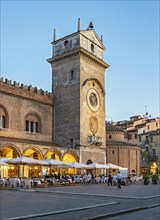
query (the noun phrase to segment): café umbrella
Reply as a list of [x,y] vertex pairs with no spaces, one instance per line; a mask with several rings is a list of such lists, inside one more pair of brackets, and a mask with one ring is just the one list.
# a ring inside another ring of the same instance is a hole
[[88,168],[88,165],[76,162],[72,162],[71,165],[75,168],[80,169],[84,169]]
[[106,167],[106,169],[121,169],[122,167],[116,165],[111,163],[109,163],[105,165]]
[[0,157],[0,162],[8,163],[9,160],[11,160],[11,158],[3,157],[1,159]]
[[[15,158],[8,161],[8,164],[12,164],[16,165],[14,164],[20,165],[24,165],[33,166],[37,165],[38,166],[45,166],[48,164],[43,161],[34,159],[35,158],[31,158],[24,156],[21,157]],[[23,169],[23,173],[24,175],[24,171]],[[18,175],[19,177],[19,174]]]
[[0,161],[0,166],[8,166],[8,164],[4,162]]
[[27,157],[23,156],[21,157],[15,158],[8,161],[9,164],[13,164],[26,165],[39,165],[43,166],[47,165],[47,163],[43,161],[34,159],[32,158]]
[[105,169],[106,167],[104,164],[94,163],[87,165],[88,168],[93,169]]
[[63,161],[57,160],[50,158],[49,159],[43,160],[42,161],[46,163],[48,165],[57,167],[58,165],[62,165],[63,163]]

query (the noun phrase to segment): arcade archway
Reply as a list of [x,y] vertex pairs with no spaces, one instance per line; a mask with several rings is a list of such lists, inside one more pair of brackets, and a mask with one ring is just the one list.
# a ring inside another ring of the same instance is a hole
[[[16,146],[6,145],[4,147],[3,145],[0,149],[0,157],[8,158],[11,159],[15,158],[20,157],[20,153],[17,148]],[[18,176],[18,166],[10,165],[8,167],[6,166],[3,167],[3,170],[1,170],[1,176],[6,177]]]
[[[64,155],[63,160],[65,162],[69,162],[70,163],[74,162],[78,162],[78,158],[76,154],[70,151],[69,151]],[[63,173],[74,174],[75,173],[75,169],[71,168],[67,169],[63,169]]]
[[[42,175],[42,167],[40,166],[25,166],[25,165],[22,167],[20,168],[24,170],[22,172],[24,177],[38,177]],[[42,160],[43,157],[41,151],[36,148],[28,148],[23,152],[23,156],[29,157],[34,159],[41,160]]]

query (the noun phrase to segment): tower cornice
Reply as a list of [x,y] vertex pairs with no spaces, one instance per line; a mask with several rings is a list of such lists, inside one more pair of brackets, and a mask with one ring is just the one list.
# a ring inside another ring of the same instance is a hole
[[78,49],[75,49],[69,52],[64,53],[50,58],[46,60],[48,61],[46,62],[49,62],[51,64],[57,62],[61,60],[63,60],[69,57],[77,55],[83,55],[97,63],[105,68],[109,68],[110,66],[110,65],[106,63],[102,60],[98,58],[88,51],[82,48]]

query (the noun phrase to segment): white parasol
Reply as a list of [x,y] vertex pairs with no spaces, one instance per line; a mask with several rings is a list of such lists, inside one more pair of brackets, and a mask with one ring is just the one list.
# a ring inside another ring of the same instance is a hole
[[8,164],[4,162],[0,161],[0,166],[8,166]]
[[84,169],[88,168],[88,165],[76,162],[72,162],[71,165],[75,168],[80,169]]
[[15,164],[30,165],[42,165],[43,166],[47,165],[47,163],[43,161],[34,159],[32,158],[27,157],[23,156],[21,157],[15,158],[8,161],[9,164]]
[[93,163],[88,165],[87,164],[87,168],[93,169],[97,168],[95,169],[105,169],[106,168],[105,164]]
[[122,167],[116,165],[111,163],[109,163],[105,165],[106,167],[104,168],[109,169],[111,168],[112,169],[121,169]]

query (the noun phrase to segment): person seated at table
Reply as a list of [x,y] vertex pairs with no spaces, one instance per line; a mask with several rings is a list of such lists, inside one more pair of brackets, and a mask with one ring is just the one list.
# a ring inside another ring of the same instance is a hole
[[45,177],[45,178],[49,178],[49,174],[48,170],[46,170]]

